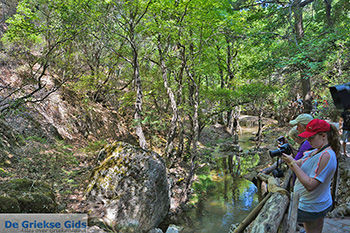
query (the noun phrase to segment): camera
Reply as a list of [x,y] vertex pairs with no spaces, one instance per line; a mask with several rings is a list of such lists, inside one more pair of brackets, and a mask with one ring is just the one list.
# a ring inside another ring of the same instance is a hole
[[278,149],[274,150],[270,150],[269,153],[272,158],[277,156],[280,157],[282,156],[282,153],[284,153],[288,155],[292,154],[292,149],[288,143],[284,143],[286,144],[282,144]]
[[282,145],[286,143],[286,140],[284,136],[281,136],[277,138],[277,141],[279,145]]
[[350,107],[350,82],[344,84],[332,86],[333,87],[329,87],[332,97],[333,100],[336,107],[336,108],[341,109],[349,109]]

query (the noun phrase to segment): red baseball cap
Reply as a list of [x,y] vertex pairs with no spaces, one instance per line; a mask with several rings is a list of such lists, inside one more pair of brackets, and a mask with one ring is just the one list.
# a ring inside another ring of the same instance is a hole
[[323,120],[319,119],[314,119],[308,123],[306,127],[306,130],[302,133],[297,136],[299,136],[304,138],[308,138],[320,132],[325,132],[330,131],[330,124],[327,122]]

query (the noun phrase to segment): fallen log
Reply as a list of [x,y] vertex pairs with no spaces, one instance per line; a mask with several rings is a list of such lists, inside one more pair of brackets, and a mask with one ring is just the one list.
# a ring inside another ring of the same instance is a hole
[[[268,184],[269,193],[265,197],[234,230],[230,230],[230,233],[253,232],[253,233],[258,232],[254,224],[253,223],[257,221],[256,225],[266,224],[260,220],[256,220],[260,217],[256,217],[257,215],[261,216],[263,212],[266,213],[266,210],[262,210],[262,208],[269,209],[268,215],[273,215],[274,209],[279,209],[275,213],[280,217],[273,217],[275,216],[269,217],[275,221],[274,227],[276,233],[279,226],[289,202],[289,197],[288,199],[289,193],[285,189],[288,185],[291,175],[292,175],[289,170],[286,175],[285,180],[281,188],[278,184],[276,179],[271,176],[267,175],[264,173],[259,173],[257,176],[258,180],[261,181],[267,182]],[[271,231],[265,231],[265,229],[261,229],[262,233],[269,232]],[[264,214],[260,219],[266,218]],[[274,204],[273,206],[270,204],[268,204],[272,202]],[[246,229],[248,225],[249,225],[249,229]],[[271,223],[273,221],[266,221]]]
[[287,195],[279,193],[273,193],[269,199],[261,210],[259,214],[256,218],[250,225],[250,231],[247,232],[256,233],[267,233],[265,232],[273,233],[277,232],[281,222],[284,214],[288,206],[289,202],[289,198]]
[[267,200],[271,197],[272,193],[268,193],[262,201],[252,210],[249,214],[238,226],[233,232],[234,233],[239,233],[243,232],[243,231],[254,219],[259,213],[259,212]]
[[277,184],[277,180],[270,176],[263,173],[258,173],[258,178],[266,182],[267,180],[268,185],[269,195],[272,191],[272,194],[268,201],[267,201],[254,221],[248,227],[245,232],[258,233],[264,233],[266,232],[273,233],[277,232],[287,208],[289,204],[289,194],[287,190],[285,190],[288,186],[290,179],[292,176],[292,172],[288,171],[286,174],[285,179],[281,187]]

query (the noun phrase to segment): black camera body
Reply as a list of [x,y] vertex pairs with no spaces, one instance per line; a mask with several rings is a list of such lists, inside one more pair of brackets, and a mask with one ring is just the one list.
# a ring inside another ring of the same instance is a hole
[[282,145],[286,143],[286,140],[284,136],[281,136],[277,138],[277,141],[279,145]]
[[280,169],[282,168],[277,168],[272,171],[272,175],[275,177],[280,178],[284,176],[284,172]]
[[332,86],[333,87],[329,87],[332,97],[333,100],[336,107],[336,108],[341,109],[350,109],[350,82],[344,84]]
[[278,148],[275,150],[270,150],[269,153],[272,158],[275,157],[281,157],[282,155],[282,153],[284,153],[288,155],[292,154],[292,149],[288,143],[284,143],[286,144],[283,144]]

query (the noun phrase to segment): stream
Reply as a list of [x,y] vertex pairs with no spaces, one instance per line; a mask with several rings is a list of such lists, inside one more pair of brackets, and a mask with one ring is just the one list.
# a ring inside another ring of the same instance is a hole
[[[243,157],[239,157],[231,153],[233,168],[231,168],[231,174],[228,163],[230,152],[226,153],[217,152],[215,156],[216,164],[215,169],[208,169],[199,173],[197,180],[193,185],[194,194],[192,196],[190,204],[193,204],[194,208],[192,208],[185,214],[181,232],[184,233],[221,233],[228,232],[232,224],[239,224],[258,203],[257,187],[248,180],[239,177],[238,174],[242,174],[245,170],[256,166],[259,162],[259,155],[247,155]],[[243,151],[255,146],[255,142],[250,141],[251,133],[254,129],[250,128],[249,130],[245,131],[239,137],[239,145],[242,147]]]

